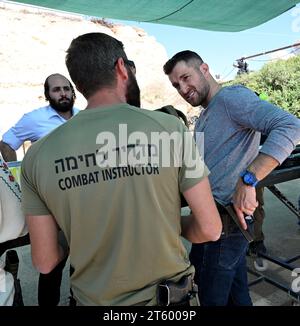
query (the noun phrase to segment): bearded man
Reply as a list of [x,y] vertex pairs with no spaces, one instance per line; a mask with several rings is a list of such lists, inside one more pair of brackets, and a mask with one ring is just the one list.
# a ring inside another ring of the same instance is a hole
[[[73,304],[82,305],[197,305],[196,289],[193,280],[194,269],[188,259],[188,255],[179,235],[195,243],[218,240],[221,233],[221,221],[211,193],[207,176],[209,172],[201,158],[192,136],[181,122],[175,117],[137,107],[131,104],[139,105],[139,87],[121,41],[102,33],[87,33],[74,39],[67,50],[66,63],[71,78],[77,89],[87,99],[87,107],[69,121],[35,144],[27,151],[22,163],[21,181],[23,198],[22,204],[30,234],[32,261],[37,270],[42,273],[50,273],[57,268],[67,254],[58,240],[58,227],[63,231],[70,249],[70,262],[72,273],[70,282],[73,295]],[[180,218],[181,192],[192,210],[193,215]],[[182,146],[176,146],[172,140],[174,133]],[[163,146],[158,144],[161,134],[165,141]],[[179,295],[171,295],[175,290]]]
[[69,80],[61,74],[55,73],[47,77],[44,84],[44,92],[46,100],[49,101],[49,105],[44,107],[39,108],[25,114],[23,116],[13,127],[3,134],[0,144],[0,150],[4,160],[8,162],[17,160],[16,150],[20,148],[25,141],[35,142],[66,121],[80,110],[73,108],[74,102],[76,97],[73,86]]
[[[73,107],[76,96],[74,89],[70,81],[63,75],[56,73],[48,76],[44,83],[44,94],[47,101],[49,101],[49,105],[44,107],[39,108],[25,114],[14,126],[4,133],[0,142],[0,150],[4,160],[8,162],[17,160],[16,150],[26,141],[35,142],[49,133],[53,130],[67,121],[74,115],[80,111]],[[57,306],[60,300],[60,288],[63,270],[66,262],[67,256],[65,258],[52,273],[45,274],[41,273],[39,277],[38,290],[38,302],[40,306]],[[60,232],[61,242],[65,242],[62,233]]]

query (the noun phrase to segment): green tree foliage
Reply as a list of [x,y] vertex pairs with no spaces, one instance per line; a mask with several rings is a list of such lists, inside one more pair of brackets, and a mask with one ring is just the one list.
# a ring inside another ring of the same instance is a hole
[[300,57],[299,55],[286,60],[278,60],[271,63],[265,64],[261,70],[247,74],[243,74],[239,75],[232,81],[228,84],[242,84],[259,93],[266,93],[268,96],[268,100],[272,103],[295,115],[300,119]]

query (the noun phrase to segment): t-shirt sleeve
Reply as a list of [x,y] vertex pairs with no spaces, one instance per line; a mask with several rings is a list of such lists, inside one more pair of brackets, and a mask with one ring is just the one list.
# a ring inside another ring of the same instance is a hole
[[22,201],[22,209],[25,215],[51,215],[51,213],[47,207],[45,203],[39,195],[37,186],[36,186],[34,181],[36,178],[34,174],[34,164],[31,157],[32,149],[33,145],[27,152],[22,162],[21,171],[21,179]]
[[186,129],[183,131],[182,162],[182,166],[180,167],[179,176],[180,191],[183,192],[194,186],[198,183],[205,177],[209,175],[209,170],[205,164],[200,152],[202,152],[202,147],[201,145],[203,140],[200,134],[195,143],[195,141],[191,132]]
[[11,128],[6,132],[3,134],[2,138],[3,142],[4,142],[9,145],[12,149],[16,150],[27,140],[31,140],[32,133],[33,127],[33,122],[31,121],[30,114],[26,113],[28,114],[24,114],[22,118]]

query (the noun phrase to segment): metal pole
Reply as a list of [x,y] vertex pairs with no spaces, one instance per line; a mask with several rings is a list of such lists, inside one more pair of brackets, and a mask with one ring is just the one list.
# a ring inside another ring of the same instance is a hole
[[286,49],[293,47],[300,46],[300,43],[296,43],[288,46],[283,47],[268,51],[259,53],[257,54],[252,55],[238,59],[235,61],[239,60],[243,60],[242,61],[247,59],[252,58],[259,56],[260,56],[271,53],[281,50]]

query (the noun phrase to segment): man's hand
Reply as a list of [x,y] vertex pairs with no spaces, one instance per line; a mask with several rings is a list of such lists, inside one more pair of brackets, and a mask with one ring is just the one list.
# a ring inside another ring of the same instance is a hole
[[[256,198],[256,191],[254,187],[245,185],[239,177],[236,187],[235,192],[233,196],[233,205],[235,209],[237,215],[242,226],[246,231],[247,225],[244,218],[244,214],[247,215],[252,215],[258,205]],[[259,181],[266,177],[275,167],[279,165],[279,162],[275,159],[267,154],[259,153],[252,163],[247,167],[247,170],[255,174],[256,177]]]
[[2,141],[0,141],[0,151],[4,160],[5,161],[7,162],[16,161],[17,159],[16,151],[12,149],[9,145]]
[[258,203],[256,199],[256,190],[254,187],[245,185],[239,178],[233,197],[233,205],[240,222],[240,223],[245,230],[247,229],[247,225],[245,220],[244,215],[252,215],[258,205]]

